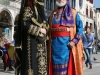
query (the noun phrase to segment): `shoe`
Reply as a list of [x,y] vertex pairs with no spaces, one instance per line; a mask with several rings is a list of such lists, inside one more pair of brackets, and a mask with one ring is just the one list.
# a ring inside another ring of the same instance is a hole
[[14,70],[15,70],[15,67],[13,66],[10,67]]
[[88,64],[86,62],[86,67],[88,67]]
[[9,68],[8,66],[5,71],[6,72],[8,72]]
[[92,66],[90,66],[89,69],[92,69]]
[[95,58],[94,58],[93,57],[94,61],[98,60]]

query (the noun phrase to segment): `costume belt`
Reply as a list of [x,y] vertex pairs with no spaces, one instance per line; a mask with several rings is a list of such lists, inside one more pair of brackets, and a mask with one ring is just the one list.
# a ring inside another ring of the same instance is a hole
[[70,28],[65,26],[62,26],[58,24],[54,25],[56,24],[52,25],[51,34],[52,37],[58,37],[65,36],[69,36],[70,34]]
[[68,31],[69,33],[69,28],[52,28],[51,31],[54,32],[63,32]]

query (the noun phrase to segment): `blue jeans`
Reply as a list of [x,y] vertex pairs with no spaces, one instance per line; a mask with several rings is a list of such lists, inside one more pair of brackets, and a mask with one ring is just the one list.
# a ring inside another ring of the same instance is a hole
[[86,55],[87,59],[85,63],[85,64],[89,63],[90,66],[92,66],[91,59],[90,59],[92,52],[92,48],[84,48]]

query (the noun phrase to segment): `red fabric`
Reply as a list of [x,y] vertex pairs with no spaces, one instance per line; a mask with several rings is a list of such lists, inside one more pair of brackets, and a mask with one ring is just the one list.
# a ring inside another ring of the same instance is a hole
[[72,52],[71,50],[70,55],[68,67],[68,74],[66,75],[76,75],[75,72],[75,68],[73,56]]
[[[76,75],[75,72],[75,68],[73,56],[72,52],[71,50],[70,55],[68,66],[68,74],[66,75]],[[52,61],[52,59],[49,66],[49,75],[53,75],[52,69],[53,71],[52,64],[53,66]]]
[[49,75],[53,75],[53,71],[52,73],[53,68],[52,65],[53,67],[52,61],[51,59],[51,62],[49,64],[49,73],[48,71]]
[[[69,36],[70,34],[70,32],[68,31],[60,31],[56,32],[58,31],[53,32],[55,31],[51,32],[51,37],[55,37],[64,36]],[[66,26],[62,26],[59,24],[54,24],[53,23],[52,28],[69,28]]]
[[4,71],[8,66],[9,68],[9,58],[7,53],[4,53],[3,59],[4,65]]
[[8,43],[4,45],[6,48],[7,50],[8,48],[11,43]]

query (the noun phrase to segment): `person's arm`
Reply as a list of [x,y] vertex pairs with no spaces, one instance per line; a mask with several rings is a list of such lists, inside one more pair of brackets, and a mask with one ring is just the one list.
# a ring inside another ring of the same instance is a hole
[[[27,33],[34,36],[38,36],[39,32],[44,33],[42,34],[46,34],[46,29],[40,27],[36,25],[34,25],[36,24],[32,22],[32,17],[34,12],[31,10],[32,9],[27,7],[25,10],[23,18],[23,24],[24,22],[23,28]],[[28,11],[27,12],[27,10],[28,10]],[[28,14],[29,14],[29,15],[28,16]]]
[[73,38],[71,42],[72,46],[78,43],[82,36],[83,30],[83,25],[82,20],[81,20],[79,15],[78,14],[77,12],[76,17],[76,34],[74,38]]

